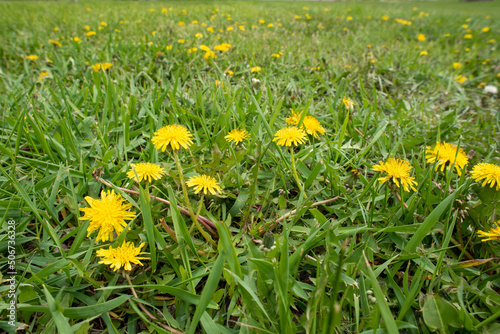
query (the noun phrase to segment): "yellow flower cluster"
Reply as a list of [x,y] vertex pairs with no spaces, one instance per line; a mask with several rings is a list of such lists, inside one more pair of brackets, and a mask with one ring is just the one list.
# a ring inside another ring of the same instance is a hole
[[[306,130],[307,134],[312,135],[316,138],[320,138],[319,137],[318,133],[322,135],[327,131],[324,128],[316,118],[312,116],[304,116],[302,122],[302,127]],[[286,119],[287,124],[291,125],[298,126],[302,117],[302,112],[298,111],[296,112],[292,110],[292,115]]]
[[92,66],[92,67],[94,71],[98,71],[102,70],[104,71],[112,67],[112,64],[108,62],[104,62],[106,63],[97,63],[93,65]]

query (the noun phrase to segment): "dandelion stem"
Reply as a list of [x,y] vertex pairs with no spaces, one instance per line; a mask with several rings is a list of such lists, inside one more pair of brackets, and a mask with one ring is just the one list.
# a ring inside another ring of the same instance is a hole
[[403,205],[405,209],[408,209],[408,205],[402,200],[401,196],[398,191],[401,188],[398,188],[394,190],[394,193],[399,202]]
[[293,172],[294,177],[300,192],[303,192],[304,198],[308,198],[307,197],[304,191],[297,174],[295,160],[293,151],[293,147],[290,148],[292,166]]
[[182,166],[181,166],[177,151],[173,150],[174,157],[179,174],[181,184],[183,191],[184,199],[190,215],[191,219],[207,242],[213,245],[211,246],[217,247],[217,245],[201,226],[193,210],[189,199],[186,182],[185,181],[182,170]]

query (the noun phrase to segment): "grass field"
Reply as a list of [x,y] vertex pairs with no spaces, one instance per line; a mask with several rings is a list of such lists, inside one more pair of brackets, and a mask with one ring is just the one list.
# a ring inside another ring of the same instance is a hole
[[1,252],[0,328],[8,332],[18,328],[28,333],[462,333],[500,333],[500,106],[497,88],[500,84],[500,2],[470,3],[451,2],[357,3],[311,2],[238,2],[0,2],[0,248]]

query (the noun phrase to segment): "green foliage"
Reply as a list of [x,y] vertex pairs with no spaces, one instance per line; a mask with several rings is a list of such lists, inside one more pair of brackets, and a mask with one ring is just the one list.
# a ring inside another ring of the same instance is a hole
[[[498,2],[474,4],[448,2],[372,4],[272,2],[202,3],[189,2],[45,3],[0,3],[0,213],[0,249],[7,255],[0,259],[2,283],[10,278],[9,253],[15,250],[17,325],[32,333],[86,333],[94,330],[112,333],[421,333],[498,333],[500,312],[500,241],[481,242],[477,231],[489,231],[499,219],[500,192],[470,178],[470,171],[479,161],[500,165],[498,96],[482,92],[485,85],[500,86]],[[90,207],[87,198],[99,199],[102,190],[115,190],[137,214],[111,242],[97,242],[79,208]],[[303,111],[298,124],[304,124],[306,114],[315,117],[327,132],[296,147],[285,148],[272,141],[276,131],[286,126],[292,111]],[[426,160],[426,147],[439,141],[458,145],[470,158],[460,177],[449,163],[443,172]],[[143,246],[143,260],[130,271],[110,269],[95,252],[121,245],[125,240]],[[407,160],[413,168],[410,173],[418,184],[415,191],[405,192],[392,181],[379,183],[384,172],[375,172],[371,167],[390,158]],[[193,135],[193,145],[177,152],[156,150],[151,140],[157,130],[173,123],[185,126]],[[160,181],[138,184],[126,177],[131,163],[154,162],[167,171]],[[219,195],[183,194],[183,179],[202,174],[215,178],[223,190]],[[8,332],[9,285],[0,287],[0,328]],[[224,139],[235,128],[246,129],[249,138],[237,145]],[[216,58],[206,60],[202,45],[215,52]],[[93,65],[110,62],[110,69],[95,71]],[[223,42],[232,45],[226,52],[213,48]],[[9,220],[15,221],[15,231],[9,228]],[[15,249],[8,241],[15,237]]]

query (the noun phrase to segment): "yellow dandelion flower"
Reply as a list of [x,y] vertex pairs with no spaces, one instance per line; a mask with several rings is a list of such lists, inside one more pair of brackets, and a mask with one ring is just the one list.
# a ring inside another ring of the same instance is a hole
[[56,40],[49,39],[49,41],[47,41],[55,46],[61,47],[62,46],[60,42]]
[[437,142],[433,149],[428,146],[426,150],[426,158],[428,163],[432,163],[437,162],[436,171],[441,165],[441,170],[442,172],[449,162],[448,168],[450,168],[453,163],[458,175],[461,176],[461,170],[464,166],[468,164],[468,159],[465,153],[461,147],[460,149],[455,145],[450,143],[442,142],[444,143]]
[[244,129],[235,129],[231,131],[224,137],[228,143],[229,142],[234,141],[235,145],[237,145],[244,140],[248,138],[248,134],[246,130]]
[[478,234],[480,238],[487,238],[480,241],[485,242],[491,240],[495,240],[500,239],[500,221],[498,221],[494,223],[497,226],[492,228],[491,228],[489,232],[485,232],[481,230],[478,231]]
[[186,41],[183,39],[178,39],[177,42],[181,44],[182,44]]
[[153,163],[141,163],[137,164],[131,164],[131,168],[126,175],[131,179],[136,180],[134,181],[139,182],[146,179],[149,183],[153,180],[158,180],[166,173],[164,169],[158,165]]
[[124,220],[132,220],[135,216],[135,212],[127,211],[133,206],[130,203],[124,204],[124,200],[120,194],[115,194],[113,190],[107,192],[103,191],[101,193],[101,199],[94,199],[88,196],[84,198],[90,206],[90,208],[80,208],[86,214],[78,219],[83,220],[90,220],[90,224],[87,230],[89,236],[93,231],[98,230],[98,235],[96,241],[103,240],[101,241],[113,240],[113,232],[121,233],[127,224]]
[[405,191],[410,191],[409,189],[416,191],[415,186],[418,185],[414,180],[414,177],[410,177],[409,173],[413,167],[407,161],[399,159],[389,158],[386,163],[379,161],[379,165],[375,165],[371,168],[376,171],[383,172],[387,173],[387,176],[378,178],[379,183],[383,183],[391,179],[395,183],[397,187],[400,187],[400,182]]
[[204,196],[209,192],[213,195],[223,192],[215,178],[207,175],[197,175],[199,176],[190,177],[188,181],[186,182],[187,186],[194,188],[196,194],[203,190]]
[[389,16],[388,15],[384,15],[381,17],[383,21],[384,19],[385,21],[389,20]]
[[292,110],[292,115],[285,119],[286,123],[289,125],[298,125],[299,122],[301,117],[302,111],[296,111]]
[[227,75],[234,75],[234,72],[230,70],[226,70],[225,73]]
[[483,179],[484,179],[482,186],[485,187],[488,183],[492,189],[496,184],[496,190],[499,191],[500,189],[500,166],[492,164],[486,163],[480,163],[475,165],[472,171],[471,170],[471,175],[474,180],[478,182]]
[[[312,135],[316,138],[320,138],[319,137],[318,133],[322,135],[325,133],[325,130],[320,123],[315,117],[311,116],[305,116],[302,122],[302,125],[307,133],[307,134]],[[298,111],[292,111],[292,115],[284,120],[290,125],[298,126],[301,118],[302,112]]]
[[420,34],[417,36],[417,40],[420,41],[425,41],[426,39],[425,35],[424,34]]
[[313,135],[315,138],[319,138],[319,137],[318,133],[322,135],[325,133],[325,130],[320,123],[315,117],[311,116],[306,116],[303,121],[303,125],[306,131],[309,135]]
[[139,256],[146,253],[140,252],[145,243],[142,243],[139,247],[135,247],[133,243],[124,241],[121,246],[112,249],[111,245],[108,249],[101,249],[96,252],[97,256],[103,258],[97,263],[102,264],[110,265],[110,268],[116,271],[122,267],[128,271],[132,270],[131,263],[140,265],[144,265],[138,260],[144,259],[148,259],[144,257]]
[[100,24],[102,26],[107,26],[107,23],[105,21],[101,21]]
[[456,76],[454,80],[457,82],[461,83],[462,85],[466,80],[467,82],[467,78],[466,77],[462,75],[457,75],[459,76]]
[[195,36],[197,38],[202,38],[203,36],[204,35],[200,33],[196,33]]
[[472,34],[465,34],[464,37],[466,39],[472,39],[473,35],[472,37]]
[[75,36],[73,39],[73,41],[78,42],[76,43],[81,43],[81,39],[80,38]]
[[209,50],[205,52],[204,57],[207,60],[213,59],[217,57],[215,53],[213,51]]
[[482,32],[486,33],[490,31],[490,28],[488,27],[484,27],[483,29],[482,27]]
[[307,137],[305,131],[295,126],[291,126],[283,128],[277,131],[272,142],[277,141],[277,145],[284,146],[296,146],[300,144],[304,143]]
[[354,105],[354,101],[353,103],[349,98],[345,97],[342,100],[342,102],[347,109],[353,109]]
[[453,64],[453,68],[455,69],[459,69],[462,68],[462,64],[458,62],[454,62]]
[[39,74],[39,78],[38,81],[41,82],[50,76],[50,73],[48,71],[44,71]]
[[261,71],[261,67],[257,66],[251,68],[251,73],[257,72]]
[[172,45],[167,45],[165,49],[167,50],[171,50],[172,49]]
[[232,45],[228,43],[222,43],[222,44],[214,46],[214,49],[220,51],[225,52],[229,50],[231,47],[232,49]]
[[92,65],[92,67],[94,71],[98,71],[102,70],[104,71],[112,67],[112,64],[108,62],[104,63],[99,63]]
[[425,56],[423,55],[428,55],[428,51],[423,51],[419,53],[421,54],[419,55]]
[[181,146],[186,149],[193,143],[192,140],[193,135],[191,133],[188,129],[181,125],[174,124],[172,125],[168,125],[160,129],[154,133],[154,137],[152,138],[152,142],[157,150],[162,150],[163,153],[170,144],[170,148],[174,150],[179,150]]
[[28,55],[24,58],[31,61],[36,61],[38,58],[38,56],[36,55]]
[[96,32],[94,31],[88,31],[85,35],[88,37],[95,35],[96,35]]

